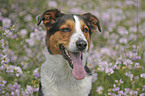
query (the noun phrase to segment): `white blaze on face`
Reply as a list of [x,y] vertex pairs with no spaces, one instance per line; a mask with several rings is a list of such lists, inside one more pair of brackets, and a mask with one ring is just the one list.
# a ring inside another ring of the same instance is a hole
[[76,42],[80,39],[86,41],[87,45],[86,49],[83,51],[87,51],[88,49],[88,43],[81,29],[81,24],[78,16],[74,15],[73,18],[74,16],[75,24],[75,29],[73,35],[71,36],[68,48],[69,51],[73,52],[77,52],[78,50],[77,49]]

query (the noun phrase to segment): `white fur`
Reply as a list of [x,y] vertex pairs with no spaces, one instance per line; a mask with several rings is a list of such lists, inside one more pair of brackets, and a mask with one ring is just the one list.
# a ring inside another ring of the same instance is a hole
[[76,44],[77,40],[81,39],[87,42],[87,46],[85,50],[83,51],[87,51],[88,49],[88,43],[81,29],[81,26],[80,21],[78,16],[74,15],[73,18],[74,16],[75,24],[75,31],[73,35],[71,36],[68,48],[69,51],[73,51],[73,52],[77,51],[76,48],[77,50]]
[[[73,77],[72,72],[72,70],[67,63],[67,62],[63,57],[62,55],[52,55],[47,52],[45,52],[46,57],[46,61],[42,64],[41,71],[41,77],[42,91],[44,95],[45,96],[88,96],[88,95],[90,92],[92,85],[92,76],[87,76],[83,79],[81,80],[77,80]],[[84,58],[86,57],[85,55]]]

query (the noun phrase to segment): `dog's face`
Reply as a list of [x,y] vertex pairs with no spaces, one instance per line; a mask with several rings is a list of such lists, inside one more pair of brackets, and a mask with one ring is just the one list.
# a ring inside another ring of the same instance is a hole
[[76,14],[65,14],[56,9],[51,9],[53,10],[48,10],[43,13],[38,19],[38,26],[43,20],[43,23],[46,29],[47,34],[46,37],[46,44],[48,49],[50,53],[54,55],[57,54],[61,54],[68,62],[70,66],[73,70],[73,72],[72,72],[75,78],[80,80],[80,79],[84,78],[85,74],[84,69],[82,65],[82,53],[88,51],[90,46],[90,42],[92,35],[97,27],[101,33],[101,31],[99,21],[95,16],[89,13],[83,14],[82,15]]

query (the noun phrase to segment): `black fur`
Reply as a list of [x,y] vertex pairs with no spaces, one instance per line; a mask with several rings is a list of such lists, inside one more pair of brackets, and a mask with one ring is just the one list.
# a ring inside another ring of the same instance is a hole
[[[87,66],[88,62],[87,64],[87,60],[86,59],[85,70],[88,76],[92,75],[91,71]],[[91,90],[89,95],[88,93],[88,96],[93,96],[91,94]]]
[[85,70],[87,74],[88,75],[92,75],[91,70],[86,66],[85,65]]
[[39,84],[39,89],[38,96],[44,96],[42,90],[41,81]]
[[91,93],[87,96],[92,96]]

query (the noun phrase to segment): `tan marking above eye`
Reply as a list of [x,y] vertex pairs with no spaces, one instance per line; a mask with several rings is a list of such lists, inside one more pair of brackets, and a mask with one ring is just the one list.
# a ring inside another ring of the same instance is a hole
[[63,25],[59,28],[61,29],[69,27],[68,25]]
[[71,32],[70,26],[69,28],[67,25],[62,25],[64,26],[61,26],[59,30],[63,32]]
[[62,32],[72,32],[74,29],[75,24],[73,20],[68,20],[58,29]]
[[83,22],[83,20],[80,21],[81,25],[81,29],[84,33],[88,33],[86,32],[84,32],[83,29],[86,28],[89,32],[89,29],[87,25]]

